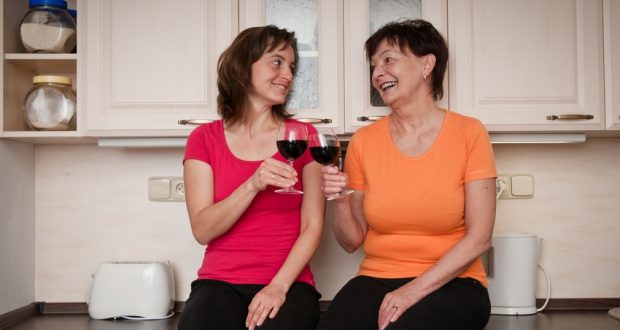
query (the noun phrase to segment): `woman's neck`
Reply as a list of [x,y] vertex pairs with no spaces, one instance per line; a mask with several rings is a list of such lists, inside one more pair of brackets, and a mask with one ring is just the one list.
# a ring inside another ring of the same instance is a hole
[[434,102],[425,101],[427,102],[419,102],[416,104],[410,104],[404,107],[396,108],[392,109],[392,121],[393,129],[405,133],[409,131],[423,131],[441,125],[444,113],[442,109],[438,108]]
[[244,116],[238,121],[226,129],[232,133],[244,135],[249,138],[266,131],[276,130],[279,124],[278,121],[274,116],[270,107],[257,108],[249,107],[244,112]]

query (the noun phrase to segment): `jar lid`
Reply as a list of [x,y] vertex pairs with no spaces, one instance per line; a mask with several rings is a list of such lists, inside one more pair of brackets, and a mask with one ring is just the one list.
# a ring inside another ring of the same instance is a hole
[[71,78],[64,76],[41,75],[40,75],[38,76],[34,76],[33,79],[33,84],[42,83],[57,83],[62,84],[71,85],[72,81]]
[[67,9],[67,2],[64,0],[29,0],[29,6],[30,8],[34,7],[45,6],[49,6]]

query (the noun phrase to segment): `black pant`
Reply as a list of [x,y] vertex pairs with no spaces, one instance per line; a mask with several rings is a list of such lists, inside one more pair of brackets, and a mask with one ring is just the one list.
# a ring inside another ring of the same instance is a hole
[[[442,329],[477,330],[484,328],[490,317],[490,302],[487,289],[476,280],[469,278],[457,278],[446,284],[411,307],[401,315],[399,319],[387,328],[391,330],[402,329],[412,330],[417,329],[427,329],[438,330]],[[394,279],[381,279],[364,276],[358,276],[349,281],[338,293],[323,316],[317,330],[356,330],[377,329],[379,309],[385,295],[411,281],[414,278]]]
[[[248,307],[252,299],[265,285],[241,284],[231,284],[226,282],[214,280],[197,280],[192,283],[191,292],[180,318],[178,326],[178,330],[203,330],[207,329],[220,330],[239,330],[246,329],[245,322],[248,312]],[[314,330],[319,320],[320,314],[318,300],[320,296],[316,289],[307,283],[295,282],[288,291],[285,302],[273,319],[267,317],[262,325],[256,329],[276,330]]]

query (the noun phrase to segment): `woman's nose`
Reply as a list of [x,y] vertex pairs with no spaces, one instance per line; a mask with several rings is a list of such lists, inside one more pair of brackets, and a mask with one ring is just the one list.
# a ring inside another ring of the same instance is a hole
[[281,73],[282,76],[290,80],[292,80],[293,76],[293,73],[291,68],[284,68]]
[[371,75],[372,79],[374,80],[378,78],[384,74],[384,72],[381,67],[377,66],[375,66],[370,69],[372,70]]

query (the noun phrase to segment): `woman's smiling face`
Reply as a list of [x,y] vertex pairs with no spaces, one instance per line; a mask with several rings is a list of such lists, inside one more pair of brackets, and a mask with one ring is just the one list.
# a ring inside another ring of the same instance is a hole
[[265,52],[260,59],[255,62],[252,66],[252,77],[251,81],[252,87],[248,95],[248,97],[252,103],[257,102],[265,103],[270,106],[286,103],[285,102],[293,82],[293,73],[295,66],[294,49],[289,45],[282,45],[275,48],[270,52]]
[[413,96],[419,94],[419,89],[428,86],[424,80],[426,66],[426,56],[422,57],[417,57],[408,49],[401,50],[398,44],[390,44],[387,40],[383,40],[379,45],[376,52],[371,58],[372,84],[374,88],[378,91],[386,105],[392,107],[400,101],[407,101]]

